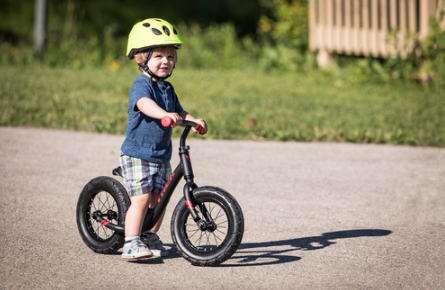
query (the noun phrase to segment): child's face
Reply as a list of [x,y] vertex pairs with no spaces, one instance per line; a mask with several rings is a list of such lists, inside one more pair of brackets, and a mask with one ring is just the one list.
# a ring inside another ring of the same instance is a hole
[[170,53],[167,51],[157,51],[155,50],[147,64],[151,72],[152,72],[159,77],[165,77],[171,73],[174,67],[175,62],[174,61],[174,55]]

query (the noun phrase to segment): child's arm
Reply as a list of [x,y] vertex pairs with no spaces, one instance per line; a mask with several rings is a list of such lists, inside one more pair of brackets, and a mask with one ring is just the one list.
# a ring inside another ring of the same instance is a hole
[[168,116],[172,119],[174,120],[174,124],[172,125],[173,127],[181,125],[182,123],[183,118],[177,113],[169,113],[164,110],[156,104],[156,102],[151,99],[144,97],[145,98],[141,98],[137,103],[137,106],[140,111],[146,115],[152,118],[158,119],[162,119],[164,116]]
[[[207,126],[206,122],[202,119],[197,119],[195,118],[186,111],[183,111],[179,113],[180,117],[184,120],[192,121],[200,125],[203,129],[203,131],[201,132],[207,132]],[[196,133],[200,133],[194,128],[191,129]],[[205,133],[201,133],[203,134]]]

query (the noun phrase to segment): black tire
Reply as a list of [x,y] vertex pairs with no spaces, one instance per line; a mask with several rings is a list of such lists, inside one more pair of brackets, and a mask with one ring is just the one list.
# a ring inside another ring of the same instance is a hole
[[[172,215],[171,228],[172,239],[179,254],[194,265],[199,266],[216,266],[230,258],[236,251],[241,243],[244,231],[244,220],[241,208],[233,196],[227,192],[219,188],[213,187],[201,187],[194,190],[193,195],[198,205],[204,203],[205,207],[212,217],[217,228],[212,228],[202,231],[193,220],[183,197],[177,205]],[[205,221],[205,219],[197,206],[198,215]]]
[[111,230],[98,223],[92,216],[95,211],[100,210],[102,214],[111,214],[111,216],[102,217],[111,223],[122,226],[124,225],[126,213],[130,205],[130,200],[126,190],[120,182],[110,177],[97,177],[86,184],[79,197],[76,212],[76,219],[79,232],[85,244],[95,252],[106,254],[110,254],[115,252],[122,247],[124,240],[124,235]]

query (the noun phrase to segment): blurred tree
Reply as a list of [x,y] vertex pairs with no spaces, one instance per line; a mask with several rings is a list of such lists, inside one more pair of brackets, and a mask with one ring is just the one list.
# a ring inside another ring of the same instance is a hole
[[260,33],[278,44],[294,46],[302,46],[307,45],[308,31],[308,0],[258,0],[262,9],[261,16],[258,23]]
[[26,0],[22,1],[10,0],[0,0],[0,41],[6,41],[16,43],[23,38],[27,38],[26,40],[30,42],[32,41],[33,32],[32,27],[33,27],[34,11],[34,0]]
[[[102,35],[105,27],[113,25],[116,35],[127,35],[133,24],[146,18],[155,17],[163,18],[176,25],[181,22],[196,23],[202,26],[207,26],[213,23],[224,23],[229,22],[234,23],[239,36],[255,33],[260,13],[260,8],[257,0],[226,0],[210,1],[204,0],[188,1],[176,0],[160,1],[114,0],[48,0],[48,15],[49,25],[62,25],[66,34],[73,33],[78,37],[87,37],[93,35]],[[18,39],[32,42],[32,35],[34,0],[17,1],[13,0],[1,0],[0,5],[0,41],[5,40]]]

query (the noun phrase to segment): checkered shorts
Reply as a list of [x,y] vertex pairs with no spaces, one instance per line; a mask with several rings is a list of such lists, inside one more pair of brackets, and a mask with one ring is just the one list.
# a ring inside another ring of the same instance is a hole
[[136,158],[126,155],[121,152],[120,157],[120,165],[121,163],[124,178],[124,182],[128,192],[129,196],[137,196],[153,192],[160,194],[162,191],[171,174],[171,167],[169,162],[165,163],[155,163]]

